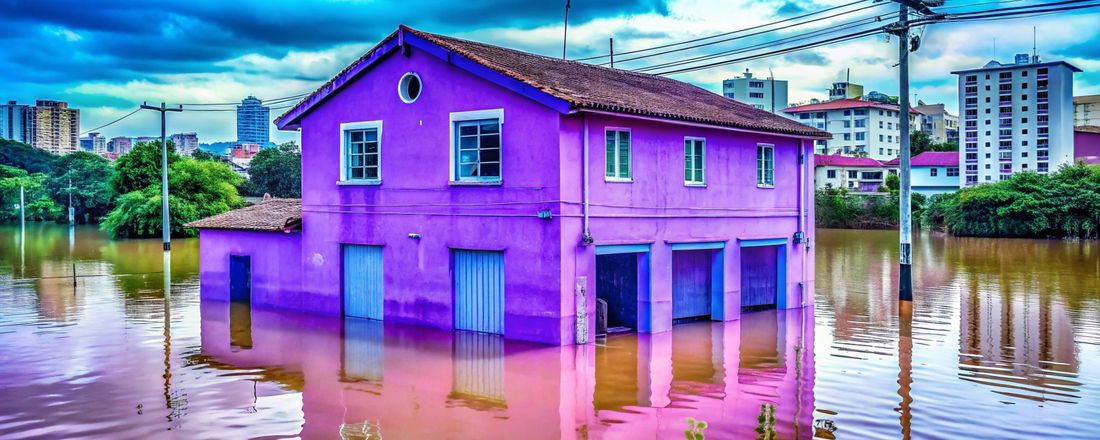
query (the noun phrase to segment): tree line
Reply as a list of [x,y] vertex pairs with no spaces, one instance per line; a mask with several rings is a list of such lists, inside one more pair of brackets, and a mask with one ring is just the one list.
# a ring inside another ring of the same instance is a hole
[[[963,236],[1090,239],[1100,238],[1100,166],[1079,163],[1065,166],[1050,175],[1031,172],[1016,173],[1006,180],[963,188],[958,191],[926,197],[920,194],[912,194],[913,219],[917,226]],[[898,178],[892,175],[887,178],[885,192],[875,195],[852,195],[845,189],[819,189],[815,194],[816,224],[823,228],[890,229],[899,227]]]
[[[28,221],[67,221],[66,208],[71,198],[77,223],[97,223],[115,238],[155,237],[161,233],[161,147],[159,141],[140,143],[113,163],[98,155],[82,152],[59,156],[20,142],[0,139],[0,222],[19,221],[20,189],[24,192],[25,214]],[[290,146],[261,150],[252,160],[249,181],[243,178],[231,169],[225,159],[211,153],[199,152],[190,157],[176,155],[173,144],[168,142],[170,228],[173,236],[194,236],[196,231],[182,226],[188,222],[244,206],[242,194],[259,196],[267,194],[277,197],[300,197],[300,155]]]

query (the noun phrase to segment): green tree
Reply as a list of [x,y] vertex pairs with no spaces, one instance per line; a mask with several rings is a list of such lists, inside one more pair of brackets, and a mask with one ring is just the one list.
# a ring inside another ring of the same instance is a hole
[[926,151],[933,151],[933,145],[931,137],[926,132],[915,130],[910,133],[910,147],[911,155],[915,156]]
[[53,200],[63,207],[68,206],[70,190],[71,192],[76,221],[80,223],[94,222],[106,215],[114,205],[116,194],[110,184],[114,169],[109,161],[102,157],[88,152],[76,152],[60,157],[55,163],[46,187]]
[[12,140],[0,139],[0,164],[19,168],[27,171],[30,173],[47,173],[51,171],[58,156],[41,149],[35,148],[30,145]]
[[19,217],[20,190],[24,190],[24,198],[26,219],[32,221],[50,221],[57,220],[61,214],[61,207],[50,198],[45,186],[48,176],[44,173],[30,173],[26,171],[12,166],[0,165],[0,221],[17,221]]
[[220,155],[215,154],[201,149],[199,149],[192,152],[191,157],[196,160],[216,161],[221,162],[226,162],[226,158]]
[[263,149],[252,158],[249,171],[250,179],[246,188],[249,195],[260,196],[266,193],[276,197],[301,197],[301,156],[297,151],[297,146],[291,142],[275,148]]
[[[174,236],[194,236],[195,230],[184,227],[186,223],[243,206],[245,201],[237,193],[244,180],[224,163],[176,157],[169,168],[169,206],[171,217],[170,233]],[[161,233],[161,191],[159,181],[143,188],[126,193],[119,197],[118,204],[104,219],[102,226],[115,238],[154,237]],[[122,171],[116,167],[116,173]]]
[[[115,171],[110,180],[111,187],[119,194],[127,194],[131,192],[141,190],[153,184],[160,185],[161,177],[161,167],[162,153],[159,141],[139,143],[128,153],[118,158],[115,164]],[[170,171],[172,165],[179,157],[174,150],[174,146],[169,140],[168,145],[168,162]]]

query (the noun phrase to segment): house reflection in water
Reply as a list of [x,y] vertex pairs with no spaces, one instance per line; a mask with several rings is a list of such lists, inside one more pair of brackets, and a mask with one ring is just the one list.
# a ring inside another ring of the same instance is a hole
[[[278,408],[302,413],[301,431],[281,434],[315,438],[382,438],[388,436],[419,438],[481,438],[521,435],[532,438],[680,438],[690,417],[710,424],[705,433],[711,438],[757,437],[759,428],[783,438],[811,438],[812,430],[814,368],[812,314],[810,308],[746,313],[741,320],[725,323],[708,321],[676,326],[670,333],[614,335],[605,344],[553,347],[503,339],[497,335],[444,331],[351,318],[340,321],[252,308],[245,328],[240,311],[223,302],[202,302],[202,358],[211,366],[301,372],[301,408]],[[240,407],[249,407],[255,399],[251,391],[224,398],[240,400]],[[757,416],[774,408],[774,414],[760,424]],[[241,341],[250,341],[250,349],[244,350]],[[296,393],[296,386],[285,389],[287,394]]]

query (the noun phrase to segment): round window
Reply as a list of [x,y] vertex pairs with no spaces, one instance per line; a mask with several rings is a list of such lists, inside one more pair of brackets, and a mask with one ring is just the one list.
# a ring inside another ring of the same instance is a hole
[[422,84],[419,76],[416,73],[410,72],[402,76],[398,87],[399,95],[405,103],[411,103],[417,100],[421,93],[422,89]]

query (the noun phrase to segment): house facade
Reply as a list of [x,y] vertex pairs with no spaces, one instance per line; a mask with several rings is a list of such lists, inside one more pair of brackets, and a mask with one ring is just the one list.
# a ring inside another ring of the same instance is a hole
[[[858,157],[867,157],[881,161],[886,161],[897,157],[900,153],[900,106],[854,98],[843,98],[834,100],[791,107],[783,110],[789,117],[808,126],[829,132],[833,138],[817,140],[814,153],[824,155],[840,155]],[[914,131],[921,125],[921,114],[911,110],[909,117]]]
[[845,188],[853,192],[878,192],[879,188],[885,184],[885,179],[888,174],[888,167],[883,163],[874,159],[862,157],[854,157],[839,155],[824,155],[819,154],[814,155],[815,181],[816,189],[835,188]]
[[401,27],[360,59],[275,121],[281,130],[301,130],[303,171],[299,220],[287,209],[270,215],[265,203],[191,224],[200,229],[203,297],[314,312],[498,334],[511,338],[562,345],[589,342],[604,328],[654,333],[668,330],[678,319],[734,320],[744,308],[793,308],[812,303],[813,284],[811,155],[813,142],[827,134],[678,81],[550,58]]
[[[953,151],[945,152],[925,151],[911,158],[911,186],[912,192],[929,196],[958,191],[960,170],[958,157],[958,153]],[[889,167],[896,170],[899,165],[898,159],[885,163]]]

